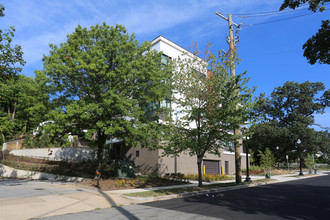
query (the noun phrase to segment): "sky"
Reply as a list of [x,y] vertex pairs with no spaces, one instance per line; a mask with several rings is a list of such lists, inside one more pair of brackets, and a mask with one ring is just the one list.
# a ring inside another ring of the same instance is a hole
[[[247,72],[247,76],[250,77],[249,86],[257,86],[256,96],[264,92],[268,97],[275,88],[281,86],[288,81],[294,81],[300,83],[307,81],[314,82],[323,82],[326,88],[330,90],[330,66],[326,64],[309,64],[303,54],[302,45],[320,28],[322,20],[329,19],[330,15],[330,4],[326,6],[327,10],[321,13],[313,13],[304,6],[295,11],[289,10],[282,14],[277,13],[282,2],[281,0],[161,0],[119,0],[9,0],[0,2],[5,6],[5,17],[1,18],[0,29],[5,29],[12,25],[16,28],[14,43],[21,45],[26,63],[23,69],[22,74],[34,77],[34,71],[42,69],[42,57],[49,54],[49,44],[59,44],[66,41],[67,34],[71,34],[78,25],[88,27],[105,22],[112,26],[119,24],[124,25],[129,33],[135,33],[138,42],[150,41],[161,35],[186,49],[196,41],[202,49],[208,43],[214,44],[213,51],[228,50],[226,39],[228,35],[228,23],[214,13],[219,12],[225,15],[233,14],[233,21],[237,24],[243,23],[242,29],[234,34],[240,38],[237,44],[238,57],[242,60],[235,73]],[[315,114],[315,122],[325,127],[330,127],[330,110],[328,107],[325,114]],[[255,16],[260,12],[271,12],[266,14],[269,16]]]

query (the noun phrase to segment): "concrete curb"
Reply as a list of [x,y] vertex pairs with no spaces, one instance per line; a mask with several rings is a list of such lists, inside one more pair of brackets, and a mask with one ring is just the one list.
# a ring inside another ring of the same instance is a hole
[[273,181],[269,181],[258,183],[254,183],[246,185],[240,185],[236,186],[226,187],[215,189],[205,190],[201,191],[193,192],[178,194],[169,195],[165,196],[153,197],[139,197],[127,196],[123,195],[125,198],[133,200],[148,200],[150,201],[164,199],[177,198],[181,198],[199,195],[204,194],[213,193],[217,193],[221,192],[234,190],[246,188],[259,186],[266,185],[274,183],[278,183],[280,181],[274,180]]
[[51,174],[42,172],[32,171],[21,170],[9,167],[5,165],[1,164],[0,165],[0,177],[15,178],[24,178],[34,180],[44,180],[59,181],[76,182],[80,182],[86,180],[85,178],[79,177],[72,177],[68,176]]

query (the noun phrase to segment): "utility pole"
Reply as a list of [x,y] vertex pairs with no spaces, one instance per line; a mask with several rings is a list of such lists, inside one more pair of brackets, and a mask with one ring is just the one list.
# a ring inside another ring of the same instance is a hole
[[[235,25],[238,29],[239,27],[240,26],[232,22],[232,14],[228,14],[228,18],[227,18],[218,12],[216,12],[216,14],[225,20],[228,21],[229,33],[229,53],[231,61],[230,70],[231,76],[235,77],[235,68],[234,57],[235,45],[233,33],[233,25]],[[241,173],[241,156],[240,143],[240,139],[236,139],[234,143],[235,153],[235,168],[236,184],[240,184],[242,182]],[[234,135],[238,135],[241,133],[240,128],[240,127],[235,129],[234,130]]]

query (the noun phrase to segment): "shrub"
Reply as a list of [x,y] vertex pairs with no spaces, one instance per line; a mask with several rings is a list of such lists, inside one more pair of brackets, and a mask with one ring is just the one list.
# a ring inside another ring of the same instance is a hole
[[[204,174],[206,175],[202,175],[202,180],[205,181],[209,182],[210,181],[216,181],[229,180],[233,178],[227,176],[227,175],[211,174]],[[185,179],[192,180],[198,180],[198,175],[196,174],[188,174],[184,176]]]
[[131,187],[135,187],[135,180],[129,180],[129,183]]
[[116,188],[120,188],[120,180],[119,179],[115,179],[115,186]]

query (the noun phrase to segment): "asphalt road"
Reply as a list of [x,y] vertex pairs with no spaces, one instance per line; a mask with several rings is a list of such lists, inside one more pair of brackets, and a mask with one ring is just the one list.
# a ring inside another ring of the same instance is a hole
[[0,199],[24,198],[39,196],[66,194],[78,193],[84,191],[88,192],[92,190],[86,189],[76,188],[73,184],[69,183],[62,182],[40,181],[23,180],[9,179],[0,179]]
[[256,187],[230,191],[215,194],[190,197],[179,199],[174,199],[128,206],[105,209],[86,212],[49,217],[43,219],[59,219],[63,220],[80,219],[78,220],[91,219],[95,220],[102,219],[168,219],[172,218],[179,219],[261,219],[319,219],[330,219],[330,175],[317,177]]

